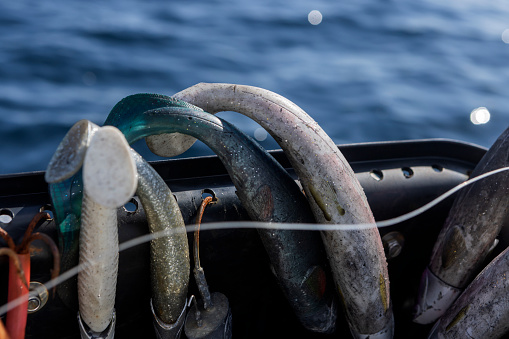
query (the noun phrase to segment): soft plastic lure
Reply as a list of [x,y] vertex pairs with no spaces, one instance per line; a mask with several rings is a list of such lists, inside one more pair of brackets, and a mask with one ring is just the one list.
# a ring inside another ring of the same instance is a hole
[[151,259],[152,308],[154,315],[156,328],[161,338],[176,338],[181,333],[185,317],[186,304],[190,270],[189,251],[185,225],[178,205],[170,189],[159,175],[141,156],[131,149],[131,154],[135,162],[138,173],[138,187],[136,192],[143,206],[151,233],[167,231],[170,235],[152,240],[150,244],[151,250]]
[[[173,97],[189,102],[211,113],[222,111],[234,111],[244,114],[257,122],[271,134],[285,152],[297,174],[305,191],[318,223],[343,224],[371,223],[374,227],[353,231],[322,231],[322,235],[338,290],[343,299],[352,335],[357,338],[390,338],[393,334],[393,317],[390,297],[387,265],[380,236],[363,190],[348,163],[332,140],[310,116],[294,103],[283,97],[267,90],[250,86],[227,84],[214,84],[200,83],[176,94]],[[174,154],[178,151],[172,148],[172,144],[178,145],[180,150],[190,146],[194,141],[191,137],[171,136],[173,143],[165,142],[169,136],[153,136],[147,139],[147,143],[153,152],[160,155]]]
[[[456,198],[433,249],[429,265],[424,272],[421,281],[414,322],[426,324],[434,322],[441,316],[454,301],[465,287],[471,282],[482,267],[487,256],[509,213],[509,172],[503,172],[475,183],[461,191]],[[509,128],[504,131],[477,165],[472,173],[472,178],[495,169],[509,166]]]
[[507,292],[509,288],[509,247],[498,256],[472,281],[461,295],[443,315],[434,326],[428,338],[433,339],[441,339],[448,338],[452,339],[473,338],[500,338],[509,331],[509,295]]
[[[178,100],[157,95],[141,94],[127,97],[114,107],[105,123],[116,126],[126,134],[127,140],[131,143],[146,136],[160,133],[177,132],[197,137],[211,148],[223,162],[237,190],[239,198],[253,220],[273,222],[314,222],[308,203],[295,182],[281,166],[262,148],[252,139],[228,123],[199,109],[186,107]],[[318,234],[311,232],[260,230],[259,233],[269,254],[278,279],[290,303],[301,321],[308,329],[321,332],[328,332],[334,329],[336,317],[336,308],[328,286],[323,265],[325,259],[320,250],[321,244]],[[165,107],[146,111],[155,106]]]
[[[118,244],[117,209],[127,203],[135,192],[137,184],[137,176],[136,167],[130,153],[130,148],[121,132],[111,126],[106,126],[97,131],[90,142],[83,165],[83,188],[82,219],[80,239],[80,263],[84,268],[78,275],[78,287],[80,327],[83,337],[92,337],[96,334],[106,332],[105,337],[112,338],[114,334],[114,307],[118,266]],[[88,325],[89,331],[83,324]]]
[[[82,174],[80,170],[91,138],[100,127],[86,120],[82,120],[74,125],[64,138],[51,161],[46,174],[48,182],[56,182],[50,185],[54,204],[53,209],[63,222],[59,223],[61,246],[68,268],[74,267],[78,262],[78,243],[80,227],[82,199]],[[185,308],[189,271],[189,259],[187,237],[178,236],[153,240],[152,250],[157,252],[152,258],[152,266],[153,276],[158,287],[154,296],[153,306],[164,321],[159,320],[166,332],[174,330],[172,319],[181,319],[179,329],[186,314],[179,316]],[[175,202],[173,196],[162,179],[137,153],[131,150],[134,159],[139,173],[137,194],[145,207],[150,230],[156,232],[161,230],[179,226],[185,235],[185,227],[178,206]],[[75,305],[73,300],[78,298],[73,292],[77,283],[77,278],[72,281],[59,285],[59,295],[71,305]],[[182,254],[168,259],[168,253],[177,247],[183,249],[176,252]],[[177,307],[179,313],[175,314]]]
[[[45,175],[45,179],[48,183],[52,202],[52,206],[59,239],[59,246],[61,259],[62,271],[66,271],[78,265],[79,256],[78,252],[81,217],[82,189],[82,178],[81,169],[90,140],[99,127],[87,120],[81,120],[72,126],[59,145],[48,165]],[[57,292],[65,304],[72,309],[77,310],[78,306],[76,290],[77,278],[76,276],[65,281],[58,286]]]

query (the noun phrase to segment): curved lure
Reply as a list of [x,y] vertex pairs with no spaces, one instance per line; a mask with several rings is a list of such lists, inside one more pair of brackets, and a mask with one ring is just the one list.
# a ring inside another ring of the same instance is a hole
[[[155,101],[150,95],[144,94],[127,97],[114,107],[105,123],[116,126],[125,133],[128,141],[133,142],[143,137],[154,134],[173,132],[185,133],[198,138],[210,147],[222,161],[237,189],[239,198],[253,220],[280,222],[305,222],[309,223],[314,221],[307,201],[294,181],[282,167],[260,146],[250,138],[225,121],[198,109],[192,109],[180,106],[177,100],[166,97],[165,102],[161,102],[161,96],[156,96]],[[277,231],[260,230],[259,233],[269,254],[278,279],[287,297],[301,321],[308,329],[321,332],[328,332],[334,329],[336,314],[336,308],[332,300],[332,293],[326,293],[327,288],[325,273],[323,266],[323,254],[316,250],[321,245],[318,234],[311,232]],[[157,105],[171,106],[152,110],[142,111]],[[133,101],[133,105],[128,104]]]
[[[92,334],[107,331],[107,337],[114,337],[114,307],[118,266],[118,244],[117,209],[129,201],[135,192],[137,184],[137,176],[136,167],[130,154],[129,147],[122,133],[115,128],[107,125],[97,131],[90,142],[83,165],[83,188],[82,219],[80,239],[80,263],[84,268],[78,275],[79,317],[90,329]],[[88,337],[91,333],[87,331]]]
[[[82,198],[82,180],[80,171],[90,140],[99,127],[87,120],[82,120],[75,124],[64,138],[52,159],[46,173],[47,182],[56,182],[49,185],[52,193],[55,214],[64,218],[62,223],[58,222],[60,231],[61,248],[66,257],[67,269],[76,266],[78,262],[78,244],[80,225]],[[152,250],[156,250],[158,254],[165,253],[164,257],[152,256],[152,270],[158,286],[154,295],[153,307],[158,315],[163,317],[157,319],[161,324],[160,328],[172,331],[173,327],[166,324],[173,324],[181,312],[185,309],[187,289],[189,277],[189,259],[187,237],[178,235],[169,242],[169,237],[158,239],[152,242]],[[158,174],[135,152],[131,150],[138,172],[138,182],[137,193],[144,206],[151,232],[156,232],[179,225],[185,234],[185,227],[178,206],[174,201],[173,196]],[[74,282],[69,280],[59,286],[59,295],[70,305],[74,299],[72,284],[77,285],[77,277]],[[178,246],[186,248],[179,252],[184,256],[172,256],[171,260],[163,260],[171,250]],[[175,316],[176,307],[179,313]],[[176,268],[175,273],[170,267]],[[173,267],[178,261],[180,264]]]
[[[314,120],[299,107],[287,99],[275,93],[257,87],[228,84],[214,84],[200,83],[174,95],[174,97],[196,105],[211,113],[222,111],[234,111],[244,114],[257,122],[271,134],[285,152],[297,174],[304,188],[317,222],[335,224],[349,224],[364,223],[373,224],[373,227],[354,231],[332,231],[322,232],[322,237],[327,251],[337,288],[343,299],[351,332],[355,338],[391,338],[393,331],[393,317],[389,289],[388,271],[382,244],[373,216],[362,188],[348,163],[332,140]],[[153,152],[160,155],[175,152],[165,140],[166,136],[154,136],[147,139],[147,143]],[[182,148],[193,142],[187,138],[176,143]]]
[[434,326],[428,338],[432,339],[445,338],[455,339],[466,338],[499,338],[509,331],[509,295],[507,292],[509,288],[509,247],[498,256],[472,281],[461,295],[443,315]]
[[[45,173],[45,179],[49,186],[53,212],[58,234],[62,271],[66,271],[78,265],[79,256],[78,252],[81,217],[82,187],[81,169],[90,140],[99,127],[87,120],[80,120],[72,126],[59,145],[49,163]],[[77,282],[77,277],[72,277],[58,286],[57,291],[60,297],[66,305],[72,309],[77,309],[77,297],[75,289]]]
[[[443,314],[475,276],[482,266],[496,237],[499,233],[509,213],[509,172],[503,172],[478,182],[462,190],[456,198],[435,244],[429,264],[422,276],[414,320],[415,322],[424,324],[433,322]],[[471,178],[482,174],[502,167],[509,166],[509,127],[501,135],[477,165],[472,173]]]
[[172,233],[167,236],[158,238],[151,241],[151,280],[153,295],[151,303],[155,319],[156,327],[162,338],[175,338],[182,328],[185,317],[186,301],[190,272],[189,251],[185,225],[178,205],[172,193],[164,181],[154,169],[137,153],[131,149],[131,155],[135,162],[138,174],[138,187],[136,192],[144,208],[150,232],[155,233],[165,231]]

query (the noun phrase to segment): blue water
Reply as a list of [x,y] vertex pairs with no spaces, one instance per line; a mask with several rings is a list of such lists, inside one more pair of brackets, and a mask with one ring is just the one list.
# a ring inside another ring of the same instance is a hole
[[[229,82],[263,87],[285,96],[306,110],[337,143],[426,138],[453,138],[489,147],[509,123],[509,45],[502,41],[503,31],[508,28],[509,6],[505,1],[427,0],[416,2],[400,0],[313,1],[223,0],[192,1],[134,0],[90,1],[17,1],[0,1],[0,174],[44,169],[63,136],[76,121],[85,118],[102,125],[111,108],[126,95],[142,92],[153,92],[171,95],[199,82]],[[259,126],[234,112],[221,115],[252,136]],[[484,125],[473,125],[469,113],[477,107],[487,107],[492,119]],[[307,20],[311,10],[319,10],[324,18],[317,26]],[[211,154],[204,145],[197,145],[187,155]],[[150,160],[156,159],[141,143],[135,146]],[[279,147],[268,137],[262,145],[270,150]]]

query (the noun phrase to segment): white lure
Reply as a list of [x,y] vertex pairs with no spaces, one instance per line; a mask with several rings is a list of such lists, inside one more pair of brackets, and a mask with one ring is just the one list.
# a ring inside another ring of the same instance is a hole
[[85,265],[84,270],[79,273],[78,280],[79,309],[81,319],[93,331],[99,333],[105,330],[111,322],[114,310],[118,265],[118,244],[117,209],[127,203],[134,194],[137,187],[137,173],[135,164],[130,154],[130,148],[124,136],[116,127],[106,126],[101,128],[96,132],[91,141],[85,157],[83,168],[83,184],[82,221],[80,237],[80,265]]

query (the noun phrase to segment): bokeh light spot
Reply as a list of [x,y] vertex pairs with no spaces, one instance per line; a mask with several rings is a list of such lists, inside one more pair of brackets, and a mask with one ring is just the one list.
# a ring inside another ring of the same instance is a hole
[[471,113],[470,118],[472,123],[476,125],[485,124],[490,120],[490,113],[486,107],[481,107],[474,109]]
[[323,18],[321,12],[317,10],[312,10],[308,15],[308,21],[313,25],[317,25],[321,23]]
[[502,34],[501,37],[503,42],[507,44],[509,44],[509,29],[505,29]]
[[264,141],[267,137],[267,133],[265,129],[261,128],[257,128],[254,132],[254,136],[257,141]]

